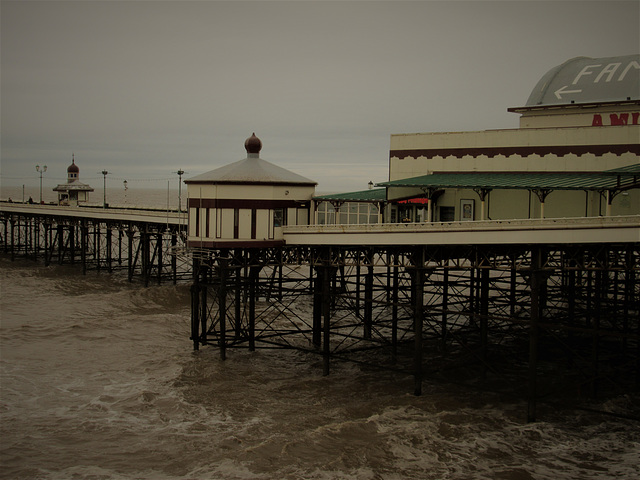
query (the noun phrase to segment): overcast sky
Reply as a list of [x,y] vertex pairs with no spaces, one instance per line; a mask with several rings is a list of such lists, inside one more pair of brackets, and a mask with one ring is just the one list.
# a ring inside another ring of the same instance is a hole
[[319,194],[366,189],[368,180],[383,181],[388,178],[389,137],[393,133],[460,131],[518,127],[518,116],[506,108],[523,106],[537,81],[551,68],[577,56],[600,57],[636,54],[640,49],[640,1],[285,1],[1,1],[1,185],[35,184],[40,180],[34,166],[46,164],[45,189],[66,181],[66,169],[74,152],[82,182],[98,185],[103,177],[97,173],[106,168],[114,180],[128,180],[130,186],[162,187],[181,167],[189,178],[245,157],[244,140],[254,132],[263,142],[261,157],[318,182]]

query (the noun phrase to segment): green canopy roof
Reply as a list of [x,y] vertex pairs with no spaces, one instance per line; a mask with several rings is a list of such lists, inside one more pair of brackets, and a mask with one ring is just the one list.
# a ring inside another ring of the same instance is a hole
[[640,163],[635,163],[637,164],[633,164],[618,168],[604,171],[603,174],[618,175],[622,174],[627,175],[640,175]]
[[381,188],[379,189],[371,189],[360,191],[326,195],[314,196],[313,199],[317,201],[342,201],[349,202],[347,201],[360,202],[375,202],[386,201],[386,188]]
[[618,169],[602,172],[470,172],[436,173],[411,178],[379,183],[375,186],[394,187],[441,188],[503,189],[531,189],[568,190],[604,190],[634,188],[640,187],[640,163]]

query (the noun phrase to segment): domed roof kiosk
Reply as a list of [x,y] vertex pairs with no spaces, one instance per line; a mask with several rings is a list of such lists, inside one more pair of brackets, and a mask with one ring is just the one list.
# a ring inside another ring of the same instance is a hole
[[284,243],[280,227],[287,225],[306,225],[310,223],[311,213],[311,202],[317,183],[260,158],[262,143],[255,133],[245,141],[246,158],[186,180],[188,192],[188,246],[199,248],[261,247],[280,245]]
[[52,190],[58,192],[58,204],[76,206],[89,200],[89,193],[95,191],[92,187],[79,181],[79,168],[75,163],[75,157],[72,153],[72,163],[67,169],[67,183],[58,185]]

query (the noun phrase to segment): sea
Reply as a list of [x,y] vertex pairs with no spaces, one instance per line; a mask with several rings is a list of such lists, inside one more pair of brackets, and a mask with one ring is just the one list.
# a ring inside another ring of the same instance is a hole
[[[9,258],[0,254],[0,479],[79,479],[86,480],[137,479],[391,479],[640,479],[640,396],[632,393],[590,402],[588,407],[539,403],[537,422],[526,423],[526,401],[451,382],[425,378],[422,396],[413,396],[413,378],[406,374],[338,360],[332,362],[330,375],[324,377],[321,357],[293,350],[229,350],[225,361],[211,345],[194,352],[190,334],[190,297],[188,284],[143,285],[128,282],[126,273],[82,272],[76,267]],[[128,195],[127,202],[162,207],[167,197],[167,190]]]

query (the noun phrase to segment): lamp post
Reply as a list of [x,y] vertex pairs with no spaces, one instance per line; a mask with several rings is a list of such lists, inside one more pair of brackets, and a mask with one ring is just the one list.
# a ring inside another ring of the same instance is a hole
[[182,179],[181,181],[182,176],[185,172],[182,170],[180,169],[176,172],[179,176],[179,213],[181,213],[181,189]]
[[126,205],[127,197],[127,192],[128,188],[127,184],[128,184],[127,180],[124,180],[123,182],[125,195],[124,198],[125,205]]
[[36,165],[36,171],[40,173],[40,204],[42,204],[42,185],[43,173],[46,172],[47,168],[47,167],[45,164],[42,168],[38,165]]
[[105,208],[107,207],[106,198],[106,177],[109,172],[105,170],[104,169],[101,173],[103,174],[103,208]]

